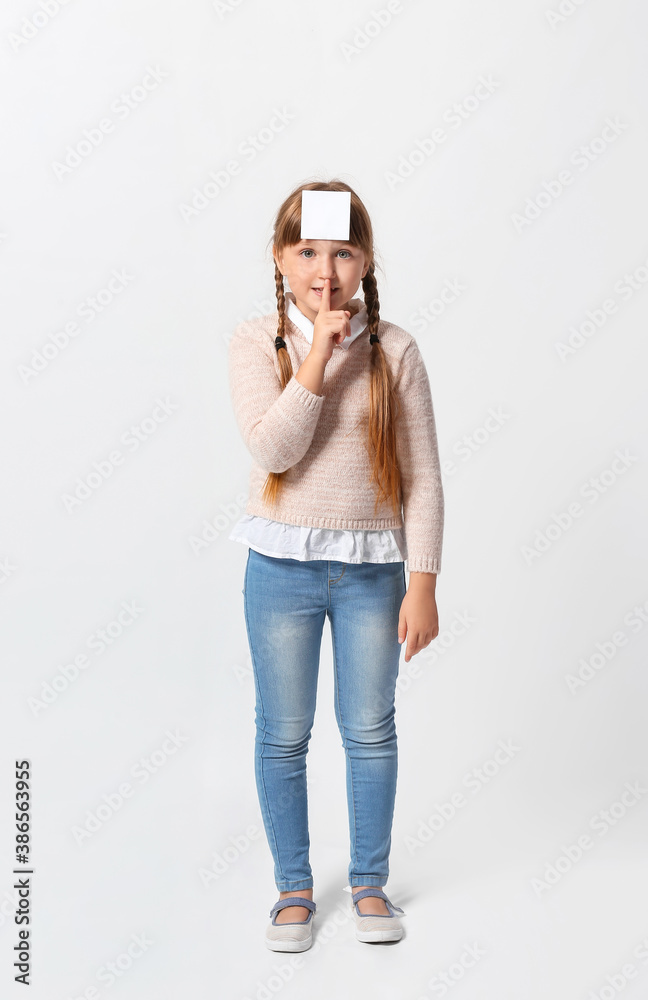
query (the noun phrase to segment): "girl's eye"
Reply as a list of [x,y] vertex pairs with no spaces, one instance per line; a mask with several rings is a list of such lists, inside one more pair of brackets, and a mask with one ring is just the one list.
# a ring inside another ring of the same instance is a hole
[[[306,253],[312,254],[314,251],[308,248],[306,248],[300,252],[300,256]],[[352,256],[350,252],[346,250],[341,249],[338,253],[343,253],[348,254],[348,257],[342,259],[348,259]],[[305,259],[311,259],[310,257]]]

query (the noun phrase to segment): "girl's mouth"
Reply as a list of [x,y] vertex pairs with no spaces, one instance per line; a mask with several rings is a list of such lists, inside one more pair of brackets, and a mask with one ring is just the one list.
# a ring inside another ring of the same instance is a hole
[[[322,292],[322,288],[314,288],[312,289],[317,295],[321,296]],[[339,286],[334,288],[330,289],[331,295],[339,290]]]

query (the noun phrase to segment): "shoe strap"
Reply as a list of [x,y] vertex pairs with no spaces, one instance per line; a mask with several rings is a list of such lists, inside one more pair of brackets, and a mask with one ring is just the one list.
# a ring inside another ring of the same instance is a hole
[[388,908],[391,912],[391,916],[395,915],[393,911],[397,911],[404,915],[405,911],[401,908],[392,904],[386,894],[381,890],[377,888],[367,888],[369,889],[364,889],[354,894],[352,889],[352,897],[354,905],[361,899],[369,896],[381,898],[385,901]]
[[280,910],[288,906],[297,905],[304,906],[314,913],[316,910],[316,903],[306,897],[292,896],[277,901],[269,913],[271,917]]

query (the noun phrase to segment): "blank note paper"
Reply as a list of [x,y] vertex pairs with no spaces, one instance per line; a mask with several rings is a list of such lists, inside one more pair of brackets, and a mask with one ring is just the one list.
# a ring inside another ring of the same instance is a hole
[[313,190],[302,190],[301,239],[310,239],[349,240],[350,222],[350,205],[351,193]]

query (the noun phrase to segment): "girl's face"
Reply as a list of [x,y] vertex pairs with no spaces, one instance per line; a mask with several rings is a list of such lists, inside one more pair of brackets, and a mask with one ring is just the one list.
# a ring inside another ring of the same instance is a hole
[[346,241],[320,240],[302,240],[295,245],[287,246],[279,253],[273,247],[273,255],[282,274],[287,277],[299,309],[314,323],[320,307],[321,295],[314,289],[321,289],[325,278],[330,278],[331,298],[331,310],[348,309],[349,300],[356,294],[362,278],[366,275],[369,265],[362,250]]

